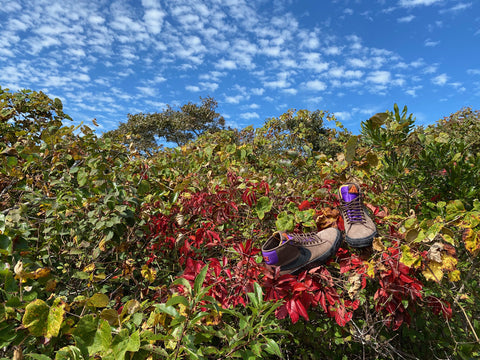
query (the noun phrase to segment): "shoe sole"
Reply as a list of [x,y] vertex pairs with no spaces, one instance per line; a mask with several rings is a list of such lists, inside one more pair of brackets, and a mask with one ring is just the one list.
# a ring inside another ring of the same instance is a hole
[[350,247],[357,248],[362,248],[371,246],[373,243],[373,239],[377,236],[377,232],[375,232],[375,233],[369,236],[364,238],[354,239],[347,237],[349,236],[344,236],[347,243]]
[[321,256],[304,265],[292,272],[290,273],[293,275],[298,275],[300,272],[312,269],[313,268],[319,266],[323,264],[329,259],[334,256],[340,247],[342,242],[342,236],[341,231],[337,232],[337,236],[333,245],[328,252],[327,252]]

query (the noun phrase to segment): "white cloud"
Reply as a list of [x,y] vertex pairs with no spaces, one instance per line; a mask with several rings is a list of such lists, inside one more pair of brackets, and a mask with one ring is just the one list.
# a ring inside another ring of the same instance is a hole
[[424,69],[423,73],[424,72],[426,74],[431,74],[435,73],[438,69],[438,64],[433,64],[428,66]]
[[231,60],[221,59],[220,59],[215,66],[217,68],[223,70],[233,70],[237,68],[237,66],[235,62]]
[[188,85],[184,88],[188,91],[193,92],[199,92],[201,91],[200,87],[192,85]]
[[340,55],[341,53],[341,48],[337,46],[332,46],[325,48],[324,52],[328,55]]
[[362,77],[364,73],[362,71],[358,70],[348,70],[344,72],[343,76],[347,78],[358,78]]
[[364,60],[356,58],[349,58],[348,60],[347,58],[347,63],[352,66],[354,67],[358,67],[363,68],[368,66],[369,62],[366,60]]
[[305,87],[309,90],[318,91],[322,91],[326,89],[327,87],[325,83],[319,80],[313,80],[305,83]]
[[444,9],[440,10],[440,13],[453,12],[457,12],[465,10],[471,7],[472,5],[471,1],[470,3],[460,3],[448,9]]
[[321,60],[321,55],[318,53],[314,52],[311,52],[307,53],[302,53],[301,56],[304,60],[301,64],[301,67],[304,68],[313,70],[316,72],[321,72],[327,70],[329,66],[328,62],[325,62]]
[[378,84],[385,84],[389,82],[391,77],[391,75],[389,71],[373,71],[368,75],[367,80],[373,83]]
[[264,94],[265,90],[266,89],[260,88],[254,88],[250,90],[250,91],[252,95],[256,95],[260,96]]
[[282,89],[282,92],[288,94],[292,95],[296,95],[298,92],[298,90],[294,88],[289,88],[287,89]]
[[203,88],[210,91],[215,91],[219,87],[218,83],[208,82],[200,82],[200,84],[202,87]]
[[409,16],[402,17],[397,19],[397,22],[402,23],[408,23],[414,20],[415,16],[413,15],[407,15]]
[[150,96],[152,97],[156,95],[156,92],[154,88],[142,86],[136,86],[137,90],[142,93],[142,94],[146,96]]
[[90,76],[87,74],[76,74],[73,78],[79,81],[85,82],[89,82],[90,80]]
[[145,11],[144,18],[145,24],[148,30],[153,34],[158,34],[161,32],[164,18],[166,14],[160,9],[154,8],[146,8]]
[[252,119],[256,119],[260,118],[259,114],[255,112],[248,112],[240,114],[240,117],[243,119],[249,120]]
[[468,74],[473,75],[480,75],[480,69],[468,69],[467,72]]
[[21,10],[21,5],[19,4],[15,1],[8,1],[10,2],[3,3],[2,6],[2,11],[7,12],[20,12]]
[[278,88],[285,88],[291,85],[290,84],[286,79],[277,79],[279,80],[272,81],[268,81],[264,82],[264,86],[275,89]]
[[443,0],[400,0],[399,2],[399,6],[404,7],[410,7],[421,6],[421,5],[428,6],[437,3],[441,2]]
[[433,47],[437,46],[440,42],[441,41],[433,41],[429,39],[426,39],[424,45],[427,47]]
[[338,111],[340,112],[335,112],[333,113],[338,120],[344,120],[342,121],[349,120],[352,116],[352,114],[348,112],[344,111]]
[[243,100],[243,95],[238,95],[234,96],[226,96],[225,98],[225,102],[231,104],[236,104],[241,103],[239,102]]
[[13,57],[14,55],[14,53],[9,49],[4,48],[0,48],[0,56],[9,57]]
[[444,73],[432,78],[432,83],[436,85],[442,86],[446,84],[448,79],[448,76]]

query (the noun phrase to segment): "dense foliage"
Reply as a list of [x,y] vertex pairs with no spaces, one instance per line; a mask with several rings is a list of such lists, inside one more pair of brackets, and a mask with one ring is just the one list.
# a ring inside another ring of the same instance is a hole
[[116,129],[107,133],[107,136],[119,138],[123,143],[132,144],[139,150],[151,154],[159,147],[158,141],[174,143],[181,146],[205,133],[211,133],[226,129],[225,124],[225,120],[216,110],[218,103],[211,97],[201,98],[201,105],[190,103],[185,104],[178,109],[176,109],[169,105],[166,105],[166,109],[160,112],[146,114],[142,113],[136,114],[129,114],[127,122],[122,124]]
[[[0,359],[217,359],[221,358],[356,359],[476,358],[480,356],[480,293],[478,289],[480,240],[479,172],[480,168],[480,113],[466,108],[428,127],[416,127],[406,108],[378,114],[362,123],[361,136],[326,128],[322,119],[335,120],[324,112],[293,111],[266,122],[262,128],[208,132],[178,148],[160,150],[149,158],[134,145],[126,147],[113,135],[98,137],[91,128],[69,126],[60,101],[32,91],[12,92],[0,89],[0,302]],[[348,179],[360,182],[380,234],[370,249],[354,251],[345,244],[328,263],[295,276],[283,275],[263,263],[259,248],[275,229],[300,232],[344,225],[337,209],[337,187]]]

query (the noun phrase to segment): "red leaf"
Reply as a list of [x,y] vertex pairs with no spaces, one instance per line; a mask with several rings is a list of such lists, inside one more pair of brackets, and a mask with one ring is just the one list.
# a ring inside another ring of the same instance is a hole
[[294,324],[299,320],[299,314],[297,309],[296,304],[294,300],[290,300],[286,303],[286,307],[289,315],[291,319]]
[[311,208],[311,204],[308,200],[304,200],[298,207],[299,210],[301,211],[306,210]]

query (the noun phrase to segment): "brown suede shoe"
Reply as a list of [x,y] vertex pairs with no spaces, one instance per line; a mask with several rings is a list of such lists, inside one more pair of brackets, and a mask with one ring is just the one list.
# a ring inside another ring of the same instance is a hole
[[317,233],[299,234],[289,234],[277,232],[272,235],[262,247],[262,252],[265,263],[280,267],[280,274],[296,274],[303,270],[307,270],[322,264],[335,254],[340,246],[341,242],[341,234],[337,228],[327,228]]
[[363,198],[359,184],[353,183],[348,183],[343,185],[339,188],[340,210],[344,221],[345,229],[345,241],[352,247],[358,248],[371,246],[377,233],[376,226],[372,219],[369,216],[366,208],[363,203]]

